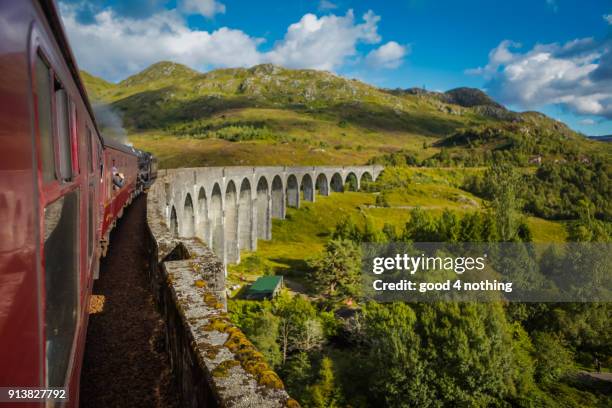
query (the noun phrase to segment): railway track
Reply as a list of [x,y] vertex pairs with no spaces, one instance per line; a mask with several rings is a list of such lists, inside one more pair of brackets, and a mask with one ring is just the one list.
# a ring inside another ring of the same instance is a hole
[[146,196],[142,195],[128,207],[111,236],[110,247],[107,257],[102,260],[99,280],[94,283],[93,292],[97,300],[94,313],[90,315],[80,387],[80,407],[179,407],[179,395],[172,381],[169,360],[164,351],[163,322],[150,292],[146,273],[147,251],[145,244],[146,212]]

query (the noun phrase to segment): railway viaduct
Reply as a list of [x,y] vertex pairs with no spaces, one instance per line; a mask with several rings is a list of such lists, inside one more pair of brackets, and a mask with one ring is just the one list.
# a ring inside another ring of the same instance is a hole
[[154,203],[173,236],[177,238],[199,238],[211,248],[224,265],[240,262],[240,249],[256,250],[258,239],[271,240],[271,218],[284,219],[287,206],[299,208],[301,200],[314,202],[317,195],[327,196],[333,192],[342,192],[346,189],[359,190],[364,182],[376,180],[384,167],[376,165],[367,166],[319,167],[214,167],[162,170],[149,194],[150,202]]
[[285,391],[282,382],[240,330],[227,318],[226,265],[240,261],[240,249],[256,250],[258,239],[271,239],[271,218],[284,219],[287,206],[299,207],[302,200],[315,201],[318,195],[325,195],[350,189],[358,190],[366,180],[376,180],[383,170],[382,166],[348,166],[344,167],[215,167],[162,170],[147,194],[147,233],[145,237],[150,259],[147,265],[150,285],[165,324],[166,347],[183,406],[192,407],[209,406],[278,408],[300,406]]

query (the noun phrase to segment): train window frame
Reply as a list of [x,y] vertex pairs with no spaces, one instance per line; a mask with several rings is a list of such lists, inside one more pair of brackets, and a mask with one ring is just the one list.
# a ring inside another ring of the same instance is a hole
[[[72,324],[71,340],[68,345],[69,349],[66,356],[65,367],[65,372],[62,386],[66,386],[69,383],[71,374],[74,368],[76,354],[79,329],[81,323],[81,288],[82,282],[80,270],[82,263],[82,253],[80,244],[81,240],[81,207],[82,193],[80,187],[75,187],[64,193],[55,199],[44,204],[43,239],[43,245],[41,249],[43,257],[44,283],[43,287],[44,299],[44,304],[43,308],[44,312],[43,325],[45,343],[44,348],[45,382],[45,386],[59,386],[50,382],[49,357],[50,353],[48,348],[51,337],[47,330],[49,314],[48,308],[49,272],[45,254],[48,235],[47,237],[46,223],[46,210],[61,202],[63,206],[67,199],[74,197],[75,213],[74,228],[73,232],[75,245],[72,253],[74,257],[72,260],[74,264],[74,288],[73,299],[74,301],[72,309],[74,316]],[[59,220],[54,227],[54,232],[59,224]],[[66,244],[62,241],[62,246]]]
[[93,139],[94,135],[89,125],[86,125],[86,132],[85,130],[86,135],[87,157],[87,161],[86,165],[88,174],[93,175],[95,170],[94,161],[94,143]]
[[69,95],[70,119],[70,142],[72,161],[72,173],[74,178],[80,174],[80,159],[79,155],[80,149],[80,145],[78,135],[78,114],[76,104],[73,99]]
[[[48,57],[41,47],[36,47],[34,54],[34,69],[32,74],[36,99],[36,116],[35,116],[37,135],[37,147],[38,153],[37,157],[38,169],[43,183],[51,183],[59,179],[58,166],[58,159],[56,143],[55,126],[54,89],[54,72]],[[48,128],[46,132],[48,136],[43,136],[43,130],[41,126],[41,91],[44,90],[40,81],[38,68],[44,66],[47,78],[46,88],[49,118]],[[46,151],[50,148],[50,152]]]
[[75,176],[74,171],[72,126],[73,120],[71,101],[68,91],[56,75],[54,75],[54,86],[53,99],[55,106],[54,124],[56,135],[56,145],[59,169],[59,180],[65,183],[73,182]]

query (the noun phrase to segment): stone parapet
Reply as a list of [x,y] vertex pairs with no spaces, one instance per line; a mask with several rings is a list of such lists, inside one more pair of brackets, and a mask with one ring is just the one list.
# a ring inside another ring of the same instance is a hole
[[181,393],[182,407],[299,407],[298,403],[289,397],[280,379],[241,331],[230,322],[226,313],[224,265],[205,244],[196,238],[178,238],[171,233],[160,213],[156,195],[150,195],[148,199],[147,219],[149,230],[148,244],[151,250],[149,269],[151,286],[165,322],[166,347],[170,357],[174,378]]

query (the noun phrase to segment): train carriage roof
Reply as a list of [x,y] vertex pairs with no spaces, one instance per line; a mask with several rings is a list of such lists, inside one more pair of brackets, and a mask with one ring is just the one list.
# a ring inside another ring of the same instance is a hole
[[67,38],[61,17],[59,13],[55,0],[39,0],[39,3],[46,17],[67,65],[78,89],[84,104],[88,111],[97,133],[102,139],[99,127],[96,121],[94,113],[88,97],[86,89],[81,79],[77,63]]
[[104,147],[124,152],[125,153],[139,157],[140,155],[140,151],[131,146],[122,143],[111,138],[103,135],[101,136]]

